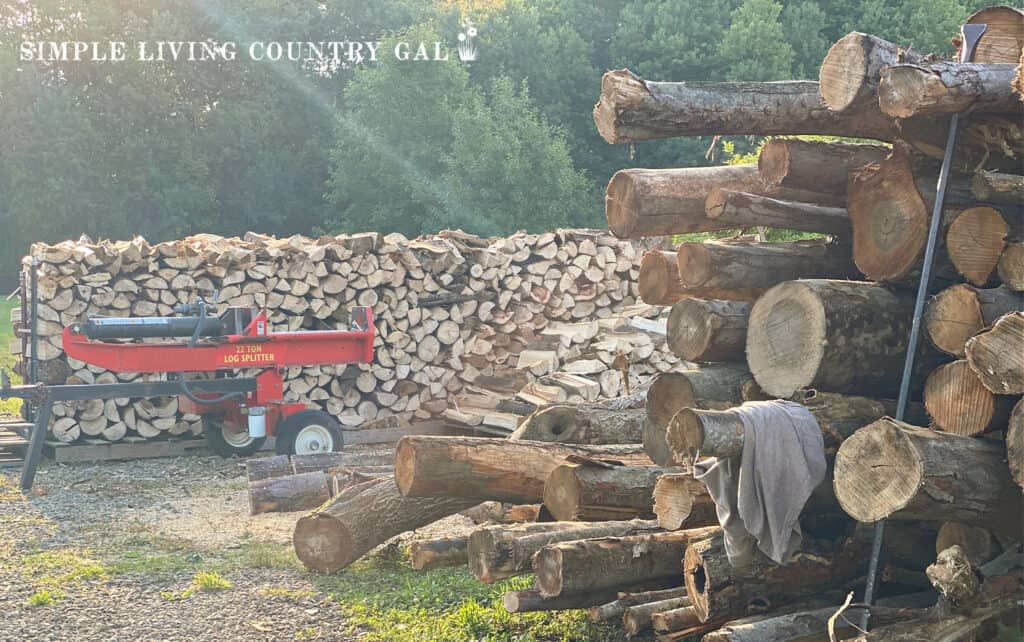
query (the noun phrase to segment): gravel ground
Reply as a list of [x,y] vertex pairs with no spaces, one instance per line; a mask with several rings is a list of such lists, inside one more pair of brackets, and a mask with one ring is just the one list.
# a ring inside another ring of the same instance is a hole
[[[238,462],[213,456],[190,457],[81,465],[43,464],[30,497],[17,493],[15,473],[0,474],[0,642],[29,640],[84,641],[357,640],[360,632],[348,630],[338,606],[322,593],[295,561],[289,541],[298,513],[249,516],[244,473]],[[216,592],[189,591],[196,570],[216,569],[232,586]],[[457,516],[429,528],[430,535],[460,531],[469,521]],[[43,589],[62,596],[51,604],[36,606],[29,599]]]

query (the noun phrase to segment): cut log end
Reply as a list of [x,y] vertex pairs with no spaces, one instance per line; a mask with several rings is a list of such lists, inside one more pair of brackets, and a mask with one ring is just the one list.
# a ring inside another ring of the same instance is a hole
[[557,547],[546,547],[538,552],[534,559],[535,585],[543,597],[556,597],[562,593],[562,551]]
[[997,266],[997,270],[1001,281],[1009,288],[1016,291],[1024,291],[1024,242],[1014,242],[1007,245],[1000,258]]
[[845,441],[836,458],[835,487],[836,496],[843,510],[860,522],[871,523],[882,519],[906,506],[915,496],[924,480],[924,473],[922,465],[905,433],[893,421],[881,420],[872,424],[870,431],[862,428]]
[[395,481],[401,494],[408,495],[411,491],[413,487],[414,481],[417,477],[416,464],[416,450],[404,439],[399,441],[395,453]]
[[607,71],[602,77],[601,98],[594,108],[593,113],[594,122],[600,135],[609,143],[614,144],[632,142],[630,138],[620,135],[619,130],[619,111],[626,107],[636,104],[650,94],[644,83],[638,76],[626,69]]
[[938,349],[955,356],[964,357],[964,345],[971,337],[983,328],[985,324],[980,303],[975,292],[969,285],[958,284],[940,291],[927,307],[925,315],[925,330],[932,344]]
[[966,360],[959,360],[941,366],[932,372],[927,379],[924,394],[925,405],[933,426],[946,432],[968,436],[980,434],[993,425],[999,413],[1001,419],[1006,419],[1009,408],[1004,409],[1007,399],[1000,399],[984,386],[981,380],[970,367]]
[[605,202],[606,216],[610,230],[617,237],[623,239],[632,238],[637,226],[636,214],[640,209],[636,200],[637,196],[634,182],[630,173],[626,171],[618,171],[612,177],[607,186]]
[[700,287],[706,283],[712,274],[710,252],[703,243],[683,243],[677,249],[677,268],[680,280],[688,287]]
[[679,279],[679,274],[676,262],[676,254],[671,252],[655,251],[649,251],[642,257],[638,279],[639,295],[644,302],[650,305],[665,305],[673,303],[681,298],[682,285]]
[[354,562],[354,537],[347,527],[340,521],[327,516],[311,515],[302,518],[297,522],[293,538],[296,555],[309,571],[328,574],[339,571]]
[[960,213],[949,226],[946,236],[946,248],[952,263],[959,273],[969,282],[977,286],[985,285],[991,278],[996,268],[1005,246],[1005,241],[1010,230],[1002,215],[995,209],[988,207],[972,207]]
[[872,44],[872,37],[862,33],[854,32],[846,35],[832,45],[823,61],[819,72],[820,92],[823,100],[830,110],[840,112],[855,105],[866,92],[865,85],[869,75],[870,55]]
[[748,363],[755,378],[765,392],[783,398],[789,398],[799,389],[810,386],[816,375],[824,348],[826,336],[826,316],[822,301],[800,282],[789,282],[778,285],[766,292],[752,309],[749,326],[759,329],[758,336],[748,334],[747,351]]
[[709,614],[709,606],[710,602],[709,595],[710,582],[708,576],[708,570],[703,562],[698,546],[690,544],[687,548],[683,561],[684,577],[687,594],[691,601],[692,607],[698,618],[702,622],[707,621]]
[[572,521],[578,518],[578,510],[581,504],[582,491],[577,477],[575,473],[575,466],[568,465],[555,468],[550,474],[544,488],[544,504],[555,518],[561,521]]

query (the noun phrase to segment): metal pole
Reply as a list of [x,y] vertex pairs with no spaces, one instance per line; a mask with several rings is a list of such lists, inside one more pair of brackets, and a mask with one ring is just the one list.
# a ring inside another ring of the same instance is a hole
[[[29,329],[30,327],[30,341],[31,357],[29,363],[27,383],[32,384],[36,383],[38,379],[38,273],[40,261],[33,255],[31,259],[30,287],[31,291]],[[26,414],[27,420],[32,420],[36,413],[34,408],[29,404]]]
[[22,470],[20,485],[21,491],[27,491],[31,489],[34,481],[34,477],[40,460],[51,413],[53,402],[52,398],[47,394],[37,408],[36,416]]
[[[902,421],[905,417],[916,354],[920,339],[921,321],[930,283],[936,245],[944,207],[944,201],[959,131],[959,114],[953,114],[950,120],[944,154],[937,182],[936,196],[931,216],[929,231],[915,303],[897,404],[896,419]],[[865,586],[863,602],[870,607],[873,601],[884,534],[885,521],[881,520],[875,523],[871,555]],[[986,30],[986,25],[966,24],[961,27],[962,44],[959,62],[969,62],[972,58],[979,39]],[[870,619],[870,608],[863,610],[860,623],[863,630],[868,630]]]

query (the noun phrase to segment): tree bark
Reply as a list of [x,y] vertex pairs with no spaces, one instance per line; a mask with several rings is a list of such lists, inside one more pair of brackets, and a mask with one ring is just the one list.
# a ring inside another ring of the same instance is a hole
[[714,525],[718,522],[715,505],[704,483],[693,478],[693,473],[666,473],[657,480],[653,493],[654,509],[659,525],[666,530],[673,531],[684,527],[691,528]]
[[1012,409],[1014,398],[995,394],[985,387],[979,377],[971,368],[966,360],[961,359],[938,367],[927,378],[924,393],[924,402],[933,427],[950,433],[967,436],[975,436],[987,431],[1004,427]]
[[1011,85],[1015,73],[1013,64],[960,63],[937,61],[920,65],[910,64],[899,64],[888,66],[881,71],[878,93],[879,106],[884,113],[896,118],[904,118],[932,114],[948,114],[964,112],[979,113],[1014,113],[1020,109],[1018,96],[1013,92]]
[[757,226],[823,233],[850,238],[852,230],[846,208],[797,201],[781,200],[773,197],[715,187],[710,191],[705,202],[705,217],[724,229],[753,227]]
[[1024,242],[1015,241],[1008,244],[1004,250],[997,265],[997,270],[1000,280],[1009,288],[1016,291],[1024,291]]
[[935,552],[938,554],[954,545],[959,546],[966,556],[972,566],[979,567],[993,559],[1002,552],[1002,548],[995,536],[986,529],[956,522],[946,522],[939,528],[935,545]]
[[513,576],[530,572],[533,557],[542,547],[558,542],[599,537],[619,537],[657,531],[658,525],[652,521],[631,520],[592,523],[576,522],[553,522],[505,526],[501,525],[487,526],[474,530],[469,536],[468,555],[470,569],[478,580],[488,584]]
[[970,186],[972,194],[980,201],[996,204],[1018,206],[1024,201],[1024,176],[999,172],[979,170],[971,177]]
[[714,298],[734,300],[754,300],[763,290],[745,287],[735,289],[717,288],[689,288],[682,282],[677,264],[676,252],[653,250],[644,254],[641,262],[638,283],[639,294],[644,303],[651,305],[671,305],[684,298]]
[[1013,478],[1020,487],[1024,490],[1024,399],[1016,404],[1009,420],[1006,436],[1007,454],[1009,465]]
[[427,570],[435,568],[458,566],[465,566],[467,562],[468,536],[459,537],[448,537],[429,540],[418,540],[410,543],[410,560],[412,567],[416,570]]
[[539,409],[528,417],[513,434],[511,438],[515,440],[524,440],[544,441],[573,444],[603,445],[608,444],[638,444],[642,442],[642,427],[646,412],[644,408],[616,410],[608,410],[601,408],[593,408],[581,405],[555,405]]
[[684,360],[694,362],[741,362],[745,360],[745,348],[748,318],[752,304],[748,302],[698,299],[682,299],[672,306],[667,322],[667,344],[673,354]]
[[682,571],[679,562],[687,545],[692,539],[706,537],[719,530],[717,526],[708,528],[621,537],[610,537],[562,542],[549,545],[541,549],[534,558],[536,585],[542,595],[554,597],[562,594],[664,580],[677,582],[681,579]]
[[987,528],[994,532],[1019,533],[1021,514],[1021,495],[1010,479],[1002,444],[920,428],[889,418],[883,418],[859,430],[842,444],[837,454],[834,475],[836,496],[842,507],[849,515],[862,522],[874,522],[884,518],[954,521]]
[[850,247],[820,239],[772,243],[761,243],[741,241],[724,241],[684,242],[677,247],[677,266],[680,280],[686,288],[724,289],[730,291],[750,291],[756,295],[781,282],[805,278],[849,278],[859,275],[850,255]]
[[1003,395],[1024,393],[1024,352],[1021,348],[1024,344],[1024,312],[1010,312],[997,319],[992,326],[980,332],[968,341],[965,347],[966,358],[971,367],[978,376],[984,386],[994,393]]
[[946,353],[961,358],[965,357],[965,345],[970,338],[1008,312],[1024,309],[1024,294],[1002,287],[987,289],[981,289],[965,284],[957,284],[941,291],[928,302],[924,317],[925,331],[932,345]]
[[324,472],[315,471],[306,473],[268,478],[249,483],[248,491],[250,507],[250,514],[254,515],[269,512],[287,512],[309,510],[318,506],[330,499],[331,495],[330,478]]
[[414,497],[423,497],[435,495],[526,503],[540,502],[543,498],[544,484],[553,469],[565,463],[570,456],[617,461],[627,465],[649,465],[650,461],[639,446],[590,446],[555,444],[547,442],[497,440],[488,438],[415,436],[402,437],[396,449],[396,481],[403,495]]
[[972,207],[961,212],[951,219],[945,234],[945,247],[951,263],[960,275],[975,286],[984,286],[993,277],[1011,231],[1009,226],[999,211],[989,207]]
[[[758,171],[763,181],[772,186],[845,195],[847,188],[847,174],[870,163],[882,161],[889,152],[887,146],[840,142],[812,141],[794,138],[771,138],[762,146],[758,159]],[[825,230],[805,230],[836,234],[841,232]],[[790,229],[804,229],[786,225]]]
[[245,465],[248,483],[250,483],[270,478],[279,477],[293,474],[294,471],[291,465],[291,461],[289,455],[276,455],[268,457],[253,458],[246,460]]
[[742,403],[742,387],[753,378],[744,364],[715,364],[681,372],[662,373],[655,378],[647,394],[647,419],[643,428],[643,451],[658,465],[664,467],[678,465],[666,440],[666,429],[671,419],[681,408],[688,407],[723,409]]
[[721,532],[692,542],[686,549],[683,563],[684,575],[688,594],[701,621],[736,618],[746,615],[752,606],[762,610],[770,610],[840,585],[862,573],[866,565],[869,546],[866,540],[855,539],[833,543],[806,541],[789,565],[779,566],[762,554],[756,554],[753,562],[742,568],[733,568],[727,557]]
[[701,621],[691,601],[691,605],[659,613],[652,615],[652,627],[658,634],[665,634],[702,627]]
[[586,521],[619,520],[653,517],[653,490],[658,477],[665,473],[665,469],[648,467],[598,466],[569,464],[554,468],[546,481],[544,491],[544,504],[555,518],[562,521]]
[[619,592],[615,601],[589,609],[589,619],[593,622],[601,622],[622,617],[628,607],[682,597],[686,595],[684,587],[678,587],[653,591],[633,592]]
[[819,71],[820,95],[828,109],[836,112],[851,111],[873,107],[876,103],[881,73],[884,68],[899,63],[916,63],[925,59],[925,54],[900,47],[879,37],[858,32],[851,32],[834,43],[826,54]]
[[876,110],[838,115],[822,105],[818,93],[818,84],[810,81],[768,82],[654,82],[644,80],[626,69],[606,72],[602,79],[601,97],[594,109],[594,120],[600,134],[607,142],[616,144],[643,140],[685,136],[726,135],[782,135],[815,134],[892,140],[897,134],[894,122]]
[[[885,396],[897,390],[913,312],[913,295],[903,292],[894,292],[873,283],[823,280],[804,280],[783,283],[766,292],[753,306],[749,323],[747,342],[748,363],[755,379],[764,391],[779,398],[790,398],[801,388],[813,388],[824,391]],[[936,360],[935,355],[923,348],[916,361],[917,372],[927,372]],[[923,384],[923,378],[915,378],[917,391]]]
[[310,571],[332,573],[345,568],[374,548],[398,534],[421,527],[474,505],[476,501],[457,498],[410,498],[400,495],[392,477],[383,477],[350,487],[334,498],[330,503],[299,520],[294,531],[293,540],[298,558]]
[[632,637],[652,628],[652,616],[657,613],[692,606],[690,599],[686,595],[627,607],[623,615],[623,627],[627,637]]
[[544,597],[538,590],[527,590],[509,591],[504,594],[503,605],[508,613],[522,613],[544,611],[569,610],[587,608],[604,603],[615,597],[616,592],[613,588],[562,595],[550,598]]

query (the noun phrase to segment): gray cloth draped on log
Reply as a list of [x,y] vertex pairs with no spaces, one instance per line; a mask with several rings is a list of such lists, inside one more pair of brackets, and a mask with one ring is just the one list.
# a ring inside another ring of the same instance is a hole
[[707,458],[694,465],[694,477],[704,482],[716,505],[717,514],[723,530],[725,547],[730,563],[736,567],[747,566],[753,559],[755,547],[778,564],[786,564],[801,545],[802,535],[798,518],[812,492],[825,478],[827,467],[821,430],[813,414],[802,405],[790,401],[776,400],[748,402],[729,411],[738,415],[744,425],[744,447],[740,460]]

